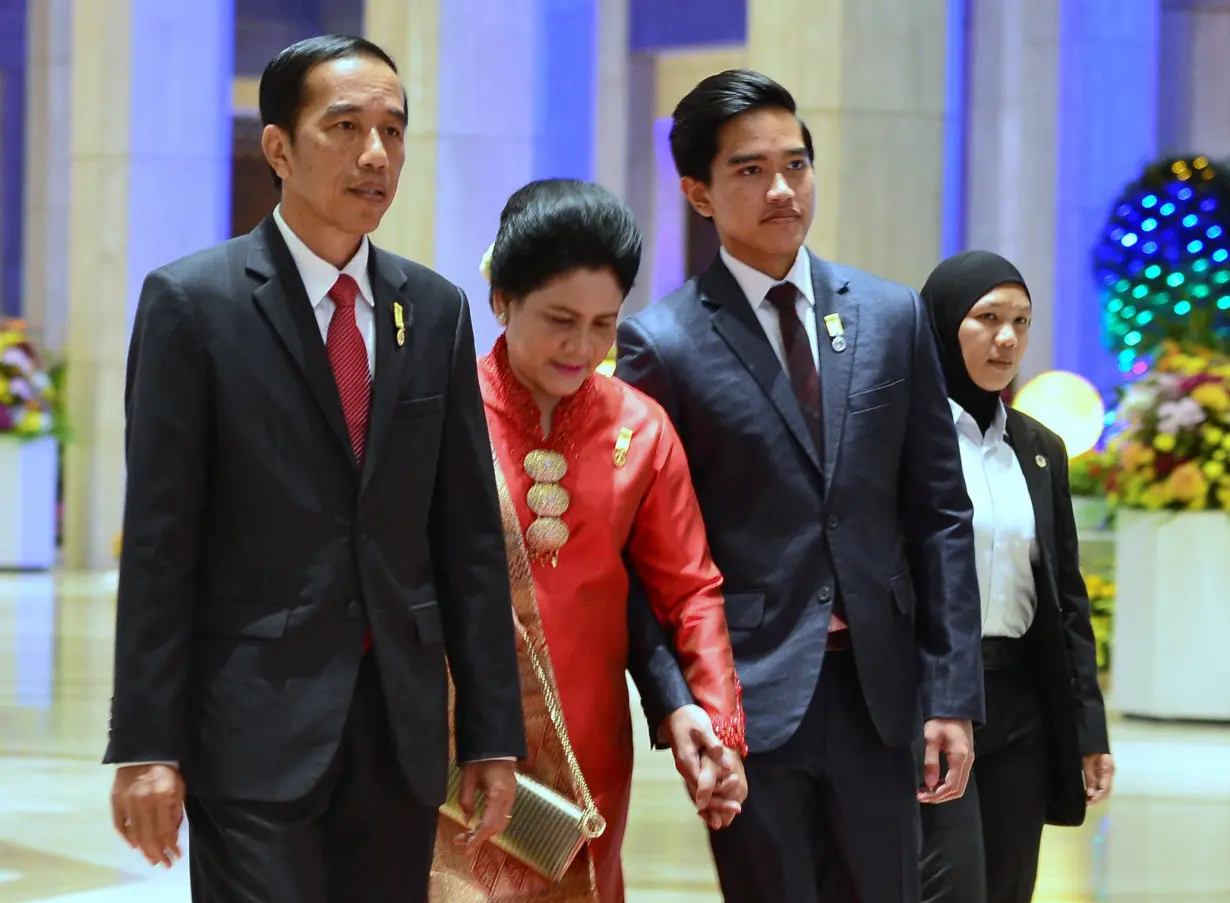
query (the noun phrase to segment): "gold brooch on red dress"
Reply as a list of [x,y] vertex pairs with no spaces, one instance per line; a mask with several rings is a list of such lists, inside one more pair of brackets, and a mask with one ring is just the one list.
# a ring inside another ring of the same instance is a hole
[[530,555],[533,559],[549,558],[553,567],[557,564],[559,551],[569,539],[570,531],[562,516],[569,509],[570,495],[560,483],[567,471],[567,462],[563,455],[554,451],[537,449],[529,452],[523,462],[524,471],[534,482],[527,494],[527,505],[537,517],[526,530],[526,541]]
[[616,441],[613,459],[616,467],[622,467],[626,464],[628,451],[633,434],[633,430],[623,426],[620,430]]

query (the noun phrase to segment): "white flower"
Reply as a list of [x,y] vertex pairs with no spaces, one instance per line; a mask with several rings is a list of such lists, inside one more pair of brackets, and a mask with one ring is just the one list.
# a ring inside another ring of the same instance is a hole
[[479,271],[489,284],[491,280],[491,266],[494,248],[494,243],[492,243],[485,252],[480,263]]
[[1158,432],[1172,435],[1183,429],[1190,429],[1204,422],[1206,418],[1206,413],[1200,404],[1189,397],[1174,401],[1165,401],[1158,407]]

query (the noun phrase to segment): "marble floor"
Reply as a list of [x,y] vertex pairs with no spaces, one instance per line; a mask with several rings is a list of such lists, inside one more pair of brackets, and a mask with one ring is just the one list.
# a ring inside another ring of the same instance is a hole
[[[107,799],[111,771],[97,764],[104,744],[111,671],[114,575],[64,576],[0,575],[0,903],[174,903],[188,900],[186,868],[151,870],[111,832]],[[1112,737],[1119,770],[1116,795],[1079,829],[1047,829],[1036,903],[1230,903],[1230,728],[1164,725],[1115,720]],[[629,903],[696,903],[719,900],[701,826],[688,809],[668,756],[639,750],[630,832],[624,854],[629,883]]]

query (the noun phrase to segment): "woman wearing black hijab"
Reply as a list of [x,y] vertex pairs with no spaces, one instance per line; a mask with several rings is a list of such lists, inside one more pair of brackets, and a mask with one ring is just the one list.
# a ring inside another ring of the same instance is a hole
[[975,760],[967,791],[960,800],[923,808],[922,884],[925,903],[1025,903],[1033,898],[1043,824],[1080,825],[1088,806],[1109,794],[1114,767],[1109,750],[1104,704],[1099,686],[1089,603],[1079,565],[1078,542],[1069,489],[1067,451],[1060,437],[1033,419],[1001,403],[1001,394],[1015,378],[1028,343],[1033,305],[1023,277],[1011,263],[996,254],[972,250],[939,264],[921,292],[930,314],[960,442],[965,481],[973,504],[977,568],[982,600],[986,723],[975,733]]

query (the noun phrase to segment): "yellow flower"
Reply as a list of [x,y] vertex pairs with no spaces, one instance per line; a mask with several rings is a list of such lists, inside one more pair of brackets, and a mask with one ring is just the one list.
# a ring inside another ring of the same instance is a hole
[[1230,396],[1221,385],[1214,383],[1204,383],[1193,390],[1190,397],[1205,408],[1216,413],[1221,413],[1230,409]]
[[1225,437],[1224,431],[1218,427],[1209,425],[1202,430],[1202,437],[1204,442],[1211,447],[1215,447],[1220,445]]
[[1159,451],[1165,453],[1173,451],[1176,444],[1175,436],[1170,434],[1160,433],[1154,438],[1153,445]]
[[[1123,445],[1120,455],[1120,463],[1127,471],[1134,471],[1146,466],[1154,461],[1154,452],[1139,442],[1129,441]],[[1227,441],[1230,448],[1230,436]]]
[[1202,470],[1205,478],[1212,482],[1218,481],[1225,473],[1225,468],[1224,464],[1217,460],[1210,460],[1203,465]]
[[1217,489],[1216,494],[1220,507],[1226,510],[1230,510],[1230,486],[1223,484]]
[[1185,505],[1202,498],[1207,494],[1209,487],[1196,462],[1187,462],[1173,469],[1166,483],[1174,500]]
[[1165,507],[1172,499],[1172,491],[1168,482],[1164,483],[1155,483],[1150,485],[1140,494],[1139,505],[1147,510],[1159,510]]

